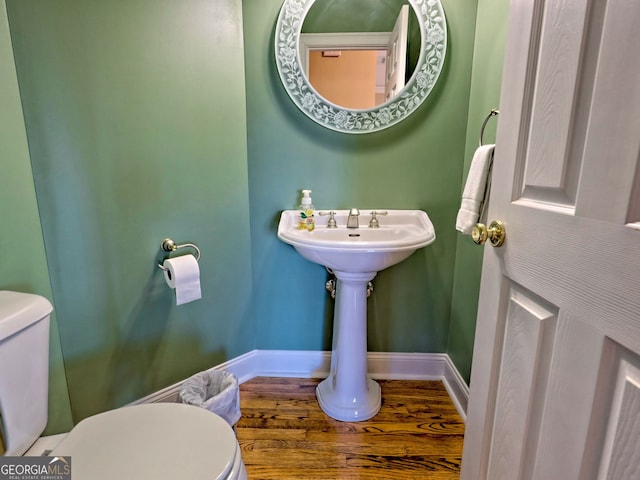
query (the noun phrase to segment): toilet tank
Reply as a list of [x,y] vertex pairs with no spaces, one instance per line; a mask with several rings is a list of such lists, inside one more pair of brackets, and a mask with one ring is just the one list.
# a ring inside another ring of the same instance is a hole
[[52,304],[42,296],[8,291],[0,291],[0,453],[6,456],[21,455],[31,446],[44,430],[47,424],[48,402],[49,338],[50,314],[52,310]]

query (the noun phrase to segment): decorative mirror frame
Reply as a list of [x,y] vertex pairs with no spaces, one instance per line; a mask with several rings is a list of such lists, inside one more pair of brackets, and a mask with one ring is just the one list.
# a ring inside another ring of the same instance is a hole
[[431,92],[440,74],[445,60],[447,39],[446,19],[440,0],[408,0],[418,19],[421,36],[421,47],[417,66],[410,79],[396,97],[374,108],[363,110],[347,109],[331,103],[320,95],[309,82],[301,67],[299,48],[300,36],[304,19],[307,13],[316,0],[284,0],[276,25],[275,38],[275,55],[278,72],[286,91],[298,108],[313,120],[324,127],[340,132],[357,134],[375,132],[389,127],[401,121],[415,111]]

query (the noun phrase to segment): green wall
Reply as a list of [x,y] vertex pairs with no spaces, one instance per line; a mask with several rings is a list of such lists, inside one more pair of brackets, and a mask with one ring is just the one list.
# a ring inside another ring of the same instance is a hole
[[[0,224],[3,235],[3,246],[0,250],[0,290],[12,290],[38,294],[53,300],[48,274],[45,251],[34,187],[17,81],[4,0],[0,0],[0,106],[0,206]],[[49,421],[47,432],[67,431],[72,424],[70,407],[56,318],[54,313],[51,324],[49,392]]]
[[[472,77],[469,102],[469,110],[464,161],[464,172],[460,190],[461,194],[474,152],[478,146],[480,129],[487,114],[494,108],[499,108],[501,80],[509,0],[479,0],[476,27]],[[448,350],[449,355],[464,378],[469,383],[471,366],[481,271],[483,247],[476,246],[468,236],[457,234],[457,247]],[[498,120],[494,116],[487,124],[484,137],[484,143],[495,143],[495,128]]]
[[361,135],[348,135],[330,131],[314,123],[294,106],[279,81],[274,59],[274,27],[282,0],[243,0],[244,18],[249,178],[251,210],[251,235],[257,348],[330,350],[333,303],[324,288],[327,275],[323,267],[309,262],[275,237],[279,211],[296,207],[300,188],[311,188],[316,209],[368,208],[423,209],[429,214],[435,226],[437,239],[434,244],[417,252],[405,262],[379,273],[375,280],[375,293],[369,300],[369,350],[411,352],[445,352],[447,348],[456,245],[455,221],[462,174],[476,11],[466,1],[450,0],[443,1],[449,32],[448,52],[444,70],[432,94],[414,114],[400,124],[380,132]]
[[[252,349],[255,343],[248,313],[251,295],[251,276],[241,2],[224,0],[83,0],[11,0],[7,3],[34,176],[74,420],[107,409],[122,405]],[[176,307],[173,292],[165,284],[157,263],[163,259],[159,244],[167,236],[178,242],[195,242],[201,249],[202,300]]]

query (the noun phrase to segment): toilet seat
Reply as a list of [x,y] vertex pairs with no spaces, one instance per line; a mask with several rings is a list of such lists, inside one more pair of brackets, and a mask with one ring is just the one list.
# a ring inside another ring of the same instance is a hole
[[49,456],[71,456],[71,472],[73,480],[108,480],[119,479],[152,480],[215,480],[244,478],[246,474],[235,435],[230,426],[221,417],[201,408],[175,403],[156,403],[126,407],[99,414],[85,419],[78,423]]

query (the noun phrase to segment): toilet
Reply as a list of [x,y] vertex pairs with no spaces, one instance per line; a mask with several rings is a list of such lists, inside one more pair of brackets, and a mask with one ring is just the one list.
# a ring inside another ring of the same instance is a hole
[[[48,455],[52,457],[71,457],[71,473],[74,480],[110,480],[114,478],[137,480],[246,480],[247,476],[239,446],[232,428],[219,416],[202,408],[176,403],[154,403],[124,407],[92,416],[81,421],[55,445]],[[0,454],[7,456],[19,456],[28,451],[44,430],[47,422],[49,326],[52,307],[48,300],[37,295],[5,291],[0,291],[0,416],[2,423],[0,430]]]

